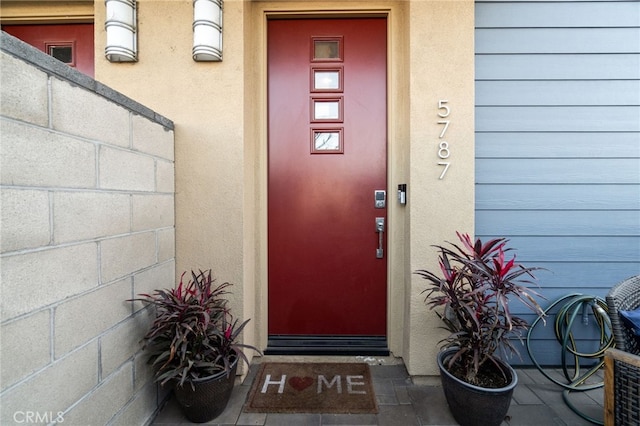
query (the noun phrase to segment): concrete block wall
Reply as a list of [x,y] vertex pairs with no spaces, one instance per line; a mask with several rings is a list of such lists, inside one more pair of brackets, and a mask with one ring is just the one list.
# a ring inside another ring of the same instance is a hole
[[127,302],[137,294],[175,285],[174,176],[174,129],[171,121],[2,32],[0,47],[0,194],[0,278],[0,425],[61,423],[67,425],[107,424],[140,425],[150,422],[166,392],[156,386],[139,343],[152,318],[139,302]]

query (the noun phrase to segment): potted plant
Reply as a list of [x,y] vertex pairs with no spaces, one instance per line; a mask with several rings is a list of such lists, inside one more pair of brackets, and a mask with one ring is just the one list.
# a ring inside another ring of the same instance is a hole
[[249,349],[258,351],[255,347],[237,342],[237,338],[249,320],[240,323],[232,317],[226,297],[230,283],[226,282],[216,286],[211,275],[211,270],[197,272],[191,271],[191,279],[184,285],[182,273],[179,285],[172,289],[157,290],[152,294],[140,294],[138,300],[155,307],[155,319],[144,338],[144,348],[149,354],[149,363],[153,365],[155,372],[155,380],[161,384],[173,386],[175,396],[187,418],[194,422],[207,422],[222,413],[230,397],[236,375],[238,360],[243,359],[248,365],[248,359],[242,350]]
[[508,241],[504,238],[493,239],[484,243],[478,238],[474,243],[469,235],[457,233],[460,244],[449,243],[448,247],[438,246],[440,273],[423,270],[415,272],[429,282],[425,301],[430,308],[444,307],[443,313],[436,312],[450,334],[444,339],[437,359],[446,398],[455,419],[462,425],[499,425],[506,416],[517,379],[515,370],[495,354],[499,348],[512,354],[519,354],[513,343],[514,336],[522,341],[522,332],[528,328],[527,321],[511,314],[510,302],[516,300],[539,315],[545,315],[534,297],[539,293],[529,289],[528,285],[535,284],[532,272],[538,268],[527,268],[515,262],[515,255],[509,260],[504,254],[512,249],[506,247]]

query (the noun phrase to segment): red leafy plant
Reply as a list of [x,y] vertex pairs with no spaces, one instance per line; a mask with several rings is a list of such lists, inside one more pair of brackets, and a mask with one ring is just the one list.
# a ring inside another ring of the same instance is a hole
[[462,380],[474,385],[488,387],[482,376],[492,370],[497,370],[506,381],[506,376],[495,355],[497,349],[502,348],[512,354],[519,354],[513,343],[513,337],[522,341],[522,334],[529,326],[525,320],[512,314],[510,310],[510,298],[519,300],[528,308],[538,315],[545,315],[534,296],[541,296],[527,286],[536,285],[533,271],[542,268],[528,268],[516,263],[515,258],[507,259],[504,254],[512,249],[507,247],[508,240],[504,238],[492,239],[484,243],[478,238],[474,243],[468,234],[457,233],[461,245],[450,243],[448,247],[434,246],[439,249],[439,274],[424,269],[414,272],[428,281],[428,288],[422,292],[427,294],[425,301],[430,308],[444,307],[444,313],[435,312],[451,334],[443,340],[441,349],[456,348],[455,354],[451,356],[445,365],[448,370]]
[[182,274],[179,284],[173,289],[156,290],[153,294],[140,294],[141,298],[134,299],[155,307],[155,318],[144,339],[144,348],[149,354],[149,363],[153,365],[155,370],[155,380],[163,385],[170,382],[182,385],[223,372],[229,375],[234,362],[240,357],[248,364],[244,349],[259,351],[256,347],[236,342],[249,319],[239,324],[232,316],[225,295],[229,294],[228,287],[232,285],[227,282],[216,285],[210,270],[197,272],[191,271],[191,278],[185,285],[183,281],[186,272]]

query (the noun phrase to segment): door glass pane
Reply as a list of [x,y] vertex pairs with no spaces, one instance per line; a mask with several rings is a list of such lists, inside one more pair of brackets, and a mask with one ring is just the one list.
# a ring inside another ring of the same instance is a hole
[[336,40],[314,40],[314,59],[340,59],[339,50],[339,42]]
[[47,53],[52,56],[56,59],[64,63],[69,64],[73,62],[72,46],[68,45],[64,46],[54,45],[49,45]]
[[311,133],[313,134],[312,148],[312,152],[317,153],[342,153],[343,151],[340,130],[315,130]]
[[335,70],[326,71],[322,70],[314,70],[314,89],[319,90],[336,90],[340,88],[339,71]]
[[340,116],[339,100],[331,101],[322,101],[314,100],[314,120],[339,120]]

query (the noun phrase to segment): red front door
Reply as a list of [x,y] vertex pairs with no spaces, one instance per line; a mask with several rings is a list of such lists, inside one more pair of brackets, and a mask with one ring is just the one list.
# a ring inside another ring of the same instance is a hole
[[3,25],[2,30],[48,54],[91,77],[94,77],[94,24],[40,24],[38,25]]
[[[386,336],[387,253],[386,248],[386,207],[375,204],[375,192],[386,190],[386,18],[353,19],[297,19],[269,20],[268,25],[268,105],[269,109],[268,158],[268,230],[269,324],[270,346],[274,338],[300,337],[293,346],[320,337],[339,340]],[[376,221],[384,221],[384,232],[377,232]]]

